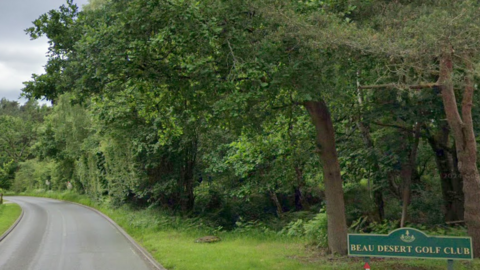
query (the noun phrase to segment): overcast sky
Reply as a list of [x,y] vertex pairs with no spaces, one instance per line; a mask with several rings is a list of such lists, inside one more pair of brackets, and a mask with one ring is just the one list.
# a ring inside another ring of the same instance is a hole
[[[32,41],[25,33],[23,29],[33,26],[32,22],[42,14],[47,12],[52,9],[56,9],[67,1],[65,0],[0,0],[0,99],[4,97],[11,100],[18,100],[23,86],[22,82],[30,79],[32,73],[40,74],[43,73],[43,67],[46,63],[46,54],[48,46],[46,37]],[[88,2],[88,0],[73,0],[80,7]]]

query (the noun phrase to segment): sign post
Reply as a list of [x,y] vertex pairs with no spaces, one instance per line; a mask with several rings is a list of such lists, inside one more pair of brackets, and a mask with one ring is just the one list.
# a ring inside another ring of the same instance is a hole
[[448,263],[448,268],[446,269],[450,270],[454,270],[454,261],[452,260],[448,260],[447,265]]
[[[389,235],[367,234],[348,234],[348,255],[360,257],[385,257],[408,258],[442,259],[446,259],[448,264],[448,270],[453,269],[454,260],[473,260],[472,242],[470,237],[429,236],[419,230],[412,228],[402,228],[392,231]],[[369,261],[365,260],[365,267]]]

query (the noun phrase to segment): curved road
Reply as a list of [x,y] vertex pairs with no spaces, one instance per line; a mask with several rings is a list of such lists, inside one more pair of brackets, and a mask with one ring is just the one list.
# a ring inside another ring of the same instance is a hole
[[30,197],[8,197],[9,200],[18,204],[23,208],[24,215],[17,227],[0,243],[0,270],[7,270],[148,270],[152,269],[142,256],[138,255],[133,245],[108,221],[97,213],[87,208],[74,204],[50,199]]

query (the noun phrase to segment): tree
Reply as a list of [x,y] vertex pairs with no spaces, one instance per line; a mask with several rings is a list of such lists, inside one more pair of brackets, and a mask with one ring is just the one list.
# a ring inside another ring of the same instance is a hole
[[33,157],[32,147],[36,138],[36,129],[43,120],[44,116],[48,113],[49,109],[45,106],[39,107],[36,101],[31,100],[22,105],[15,101],[9,101],[3,98],[0,102],[0,165],[0,186],[7,189],[11,186],[16,173],[20,169],[20,164],[28,159]]
[[[473,1],[428,3],[413,1],[407,4],[397,2],[388,4],[379,1],[385,10],[378,14],[375,19],[379,21],[378,29],[370,41],[365,41],[365,48],[370,47],[369,51],[378,54],[384,53],[392,58],[398,59],[398,65],[394,68],[401,83],[411,89],[439,87],[441,94],[445,114],[455,142],[459,168],[463,181],[463,189],[465,196],[465,221],[467,225],[469,234],[473,239],[474,253],[476,257],[480,256],[480,203],[478,195],[480,191],[480,178],[476,164],[476,154],[477,150],[472,119],[472,103],[475,89],[474,82],[474,77],[477,72],[473,63],[477,61],[478,54],[477,47],[478,42],[476,38],[478,29],[474,25],[478,24],[478,19],[474,12],[479,8],[477,3]],[[459,87],[463,89],[461,109],[459,110],[454,87]],[[463,80],[454,75],[454,64],[457,64],[459,75]],[[436,77],[438,81],[431,83],[431,77]],[[393,27],[402,29],[398,31],[392,31]],[[409,20],[403,20],[406,16]]]
[[[473,97],[475,68],[473,64],[478,57],[477,46],[477,19],[474,14],[478,7],[476,2],[472,1],[453,2],[447,1],[428,3],[421,1],[401,2],[374,1],[359,5],[360,9],[351,16],[357,19],[356,24],[342,29],[337,35],[319,28],[314,30],[309,27],[313,25],[302,26],[297,20],[295,24],[303,30],[306,36],[316,37],[316,44],[328,43],[326,39],[338,46],[345,46],[351,50],[376,55],[391,60],[386,66],[396,74],[397,80],[392,83],[376,86],[383,89],[400,88],[414,90],[440,87],[445,114],[455,140],[459,169],[463,179],[465,198],[465,219],[470,236],[474,239],[475,256],[480,256],[480,223],[477,219],[480,208],[477,195],[480,181],[476,165],[476,148],[471,109]],[[461,114],[458,110],[454,89],[454,84],[464,89]],[[457,61],[465,80],[453,80],[453,64]],[[437,82],[431,82],[432,77],[437,79]]]
[[[324,175],[328,204],[330,248],[335,253],[346,254],[346,226],[340,170],[334,143],[333,125],[324,98],[317,95],[318,87],[340,87],[327,81],[327,76],[333,73],[340,74],[326,56],[334,51],[316,55],[313,59],[302,59],[300,51],[289,51],[290,46],[300,45],[291,37],[285,36],[286,43],[282,41],[284,33],[275,20],[267,21],[255,14],[257,8],[262,13],[265,9],[240,1],[234,5],[213,1],[199,5],[188,2],[166,3],[156,1],[138,0],[107,3],[104,9],[79,14],[70,1],[59,10],[41,16],[35,23],[35,27],[28,30],[33,39],[45,33],[51,40],[51,53],[46,74],[34,77],[32,82],[27,82],[24,90],[27,95],[55,99],[64,91],[73,91],[79,96],[87,96],[93,93],[106,97],[123,94],[132,104],[142,100],[142,107],[137,107],[140,116],[150,122],[154,115],[161,115],[163,129],[159,131],[162,144],[177,137],[188,138],[188,145],[196,145],[195,133],[188,132],[190,126],[203,117],[232,120],[238,122],[246,120],[251,124],[262,118],[250,113],[238,118],[238,112],[245,112],[255,107],[267,112],[276,102],[275,95],[284,89],[294,97],[292,101],[305,107],[309,113],[318,133],[317,141],[324,164]],[[191,188],[193,165],[186,161],[184,178],[187,195],[193,193]],[[193,197],[189,195],[187,209],[191,209]],[[296,77],[303,79],[293,82],[284,79]],[[312,88],[311,79],[320,84]],[[185,148],[191,157],[195,157],[195,153]],[[300,77],[299,74],[307,71],[309,75]],[[322,70],[330,73],[317,76]],[[278,36],[271,43],[268,38]],[[261,25],[269,25],[269,30]]]
[[[358,180],[342,176],[341,164],[350,156],[339,157],[335,128],[343,125],[334,119],[340,115],[360,129],[356,139],[364,139],[363,153],[374,154],[373,159],[354,163],[368,165],[370,172],[363,168],[362,174],[373,179],[374,200],[379,221],[384,217],[384,194],[389,183],[394,187],[395,181],[380,181],[388,176],[406,179],[400,188],[392,187],[397,197],[403,197],[403,219],[405,223],[414,180],[422,176],[417,170],[417,155],[424,153],[421,138],[427,138],[433,150],[450,150],[442,118],[445,112],[456,145],[455,149],[465,193],[465,219],[475,243],[476,255],[480,250],[480,237],[477,233],[475,182],[480,181],[476,167],[476,147],[471,109],[477,60],[475,27],[468,27],[477,20],[472,12],[479,7],[472,0],[460,3],[411,1],[261,1],[195,1],[120,0],[100,2],[100,6],[81,12],[69,1],[58,10],[42,15],[28,31],[33,39],[45,34],[50,40],[49,60],[45,74],[33,76],[32,81],[24,83],[26,96],[55,100],[59,109],[65,109],[61,94],[70,93],[74,101],[83,103],[94,118],[84,122],[78,138],[66,135],[77,126],[71,120],[57,116],[61,124],[57,126],[53,121],[44,127],[44,153],[73,157],[62,168],[74,168],[88,191],[97,194],[107,191],[121,199],[144,200],[165,205],[178,205],[187,213],[195,209],[195,187],[201,184],[204,170],[225,169],[205,164],[208,154],[224,161],[224,148],[219,151],[210,135],[216,137],[234,153],[229,156],[240,163],[241,168],[226,170],[225,174],[252,177],[246,181],[235,179],[234,187],[255,183],[258,190],[268,191],[280,217],[284,209],[278,195],[280,188],[291,185],[287,177],[266,181],[266,175],[275,175],[280,150],[295,152],[296,136],[289,132],[281,140],[282,144],[266,144],[261,140],[274,138],[272,124],[285,123],[283,116],[290,115],[298,121],[309,117],[315,143],[294,154],[283,155],[300,186],[302,182],[304,160],[292,156],[311,152],[315,145],[322,165],[327,207],[329,246],[333,253],[345,254],[347,230],[343,185]],[[445,156],[436,155],[438,171],[454,171],[456,162],[444,167]],[[457,108],[454,88],[465,89],[461,115]],[[437,92],[442,93],[444,111],[438,112],[439,102],[432,102]],[[402,130],[403,138],[395,138],[392,127]],[[391,147],[391,156],[375,155]],[[379,83],[369,87],[356,84],[360,82]],[[353,150],[342,141],[340,150]],[[375,89],[363,96],[362,87]],[[418,106],[422,100],[429,100],[430,106]],[[371,134],[380,135],[384,141],[375,140]],[[448,179],[443,179],[444,190],[448,190]],[[249,153],[249,157],[237,157],[237,153]],[[56,139],[57,145],[49,143],[53,135]],[[89,130],[86,123],[94,123],[95,127]],[[294,196],[300,201],[297,185]],[[381,101],[392,102],[388,108]],[[345,103],[355,108],[347,111]],[[80,158],[75,157],[76,150],[82,154]],[[392,103],[402,106],[394,110]],[[454,78],[465,75],[464,81]],[[391,115],[382,115],[387,108]]]

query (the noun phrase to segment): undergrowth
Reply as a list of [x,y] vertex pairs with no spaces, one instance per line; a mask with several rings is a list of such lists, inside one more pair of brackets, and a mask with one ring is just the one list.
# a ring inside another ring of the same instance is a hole
[[[123,228],[138,242],[142,245],[167,269],[184,270],[223,270],[227,269],[246,270],[277,270],[350,269],[362,269],[363,263],[361,258],[340,257],[329,255],[324,248],[318,248],[326,244],[326,218],[324,213],[317,214],[313,218],[301,217],[294,218],[280,231],[273,230],[262,222],[248,221],[238,221],[234,230],[227,231],[220,227],[213,227],[200,218],[176,215],[154,208],[135,209],[127,205],[114,208],[106,198],[100,201],[94,201],[86,196],[70,192],[32,192],[18,195],[40,196],[75,202],[93,207],[101,211],[110,217]],[[398,270],[419,269],[445,269],[447,262],[436,260],[408,260],[386,259],[372,259],[371,265],[378,269]],[[223,240],[213,244],[201,244],[195,243],[195,239],[208,235],[218,236]],[[472,262],[462,262],[456,263],[455,269],[480,269],[480,262],[476,260]]]

